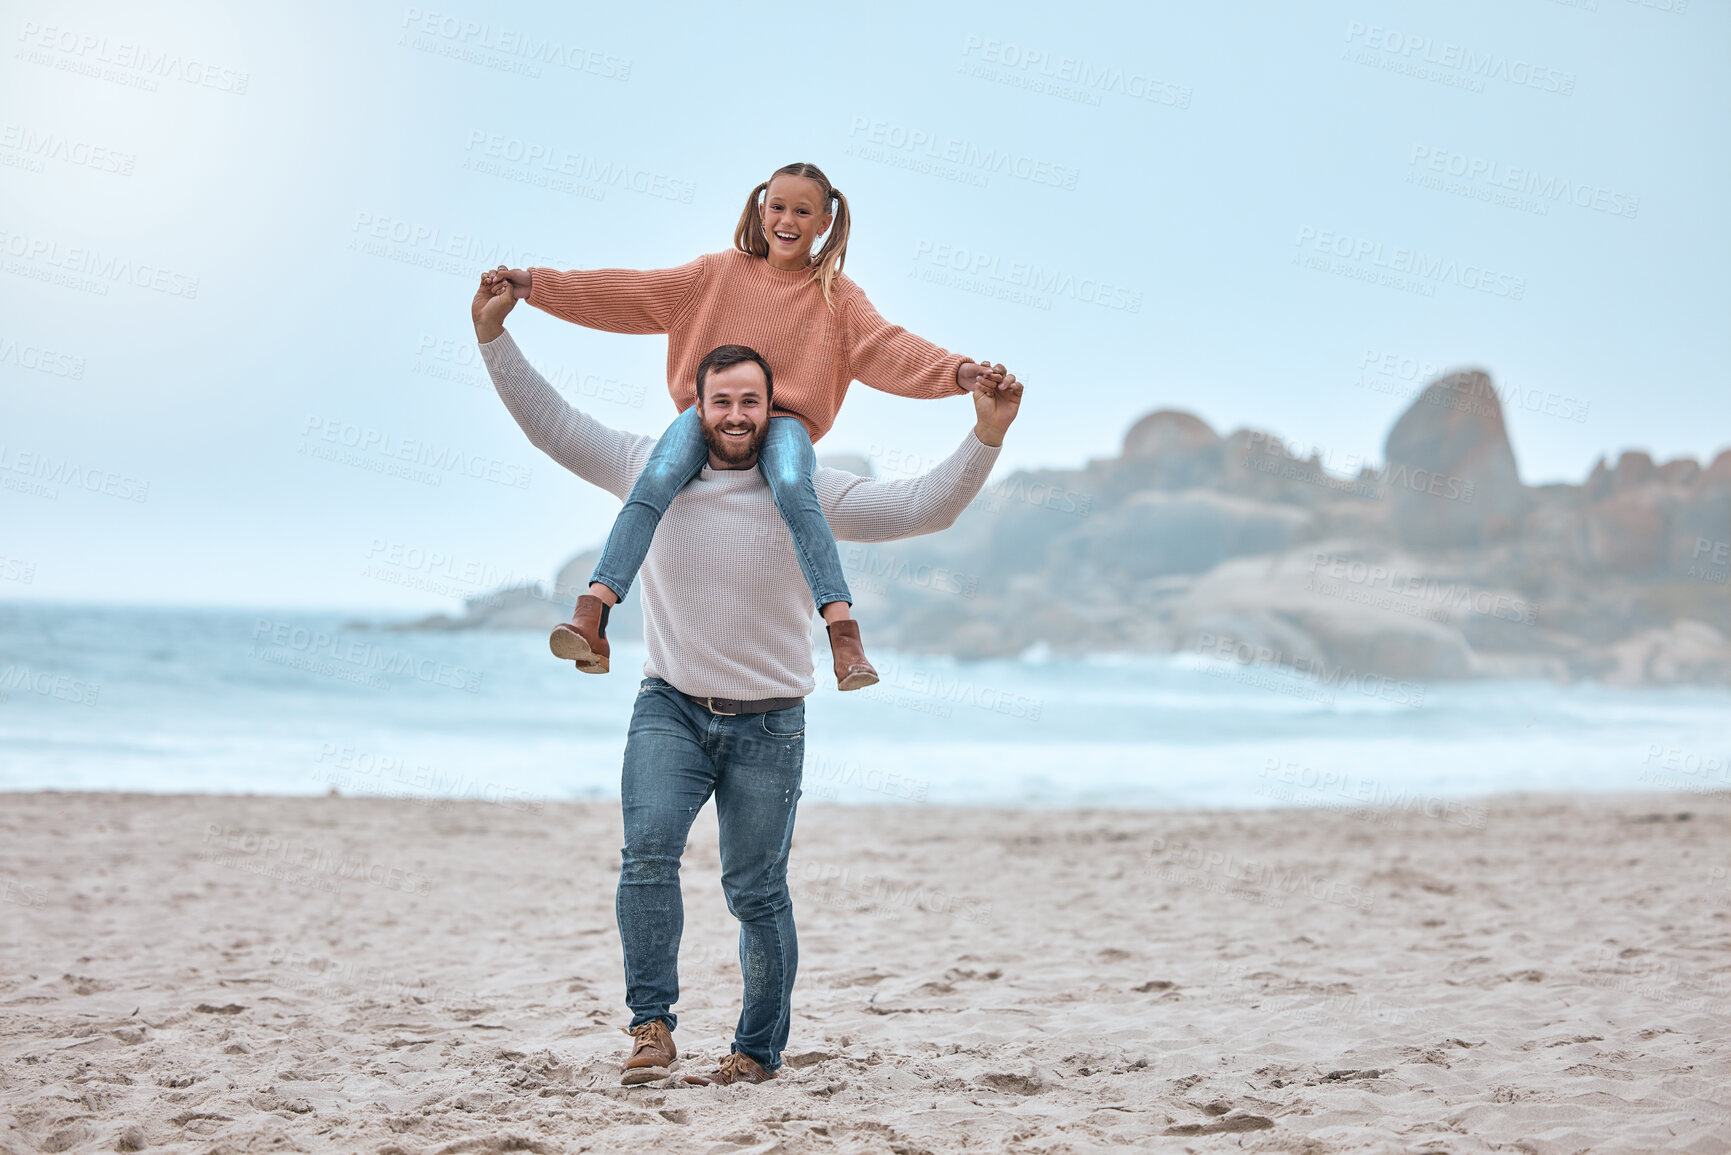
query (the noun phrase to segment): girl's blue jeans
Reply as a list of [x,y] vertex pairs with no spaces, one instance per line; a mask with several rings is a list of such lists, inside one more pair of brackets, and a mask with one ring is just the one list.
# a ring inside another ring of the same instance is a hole
[[[768,434],[759,456],[759,465],[794,543],[797,558],[818,609],[835,601],[852,604],[835,539],[817,499],[813,477],[817,460],[808,431],[798,417],[777,415],[770,419]],[[709,459],[696,405],[679,414],[657,443],[613,525],[590,581],[605,584],[623,601],[645,558],[657,525],[676,494],[698,474]]]

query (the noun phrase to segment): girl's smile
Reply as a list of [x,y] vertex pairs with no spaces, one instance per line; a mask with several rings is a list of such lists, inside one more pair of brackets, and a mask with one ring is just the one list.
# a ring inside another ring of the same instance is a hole
[[768,260],[777,269],[799,269],[808,266],[813,242],[829,228],[833,216],[827,211],[828,201],[817,182],[805,177],[778,175],[770,182],[765,194],[762,210],[765,236],[769,246]]

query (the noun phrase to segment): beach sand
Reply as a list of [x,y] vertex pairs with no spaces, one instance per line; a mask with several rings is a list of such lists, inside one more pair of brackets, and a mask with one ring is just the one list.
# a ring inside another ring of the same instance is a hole
[[[1371,1152],[1727,1152],[1731,1143],[1731,796],[1515,797],[1393,811],[1310,809],[1217,813],[804,807],[791,866],[802,949],[792,1035],[781,1077],[764,1087],[617,1087],[626,1015],[613,902],[620,836],[616,803],[442,804],[379,798],[192,797],[42,793],[0,796],[0,1148],[9,1151],[699,1152],[1208,1151]],[[720,894],[713,810],[705,810],[685,859],[686,922],[678,1035],[684,1070],[708,1070],[725,1052],[740,997],[734,928]]]

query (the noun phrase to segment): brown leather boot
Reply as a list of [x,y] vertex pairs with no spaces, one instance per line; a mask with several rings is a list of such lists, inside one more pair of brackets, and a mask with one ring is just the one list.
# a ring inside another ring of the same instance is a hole
[[609,672],[610,647],[605,635],[606,622],[611,607],[596,596],[584,593],[578,598],[572,621],[557,625],[550,634],[549,642],[552,653],[560,659],[575,661],[578,671],[599,674]]
[[838,689],[844,691],[860,689],[877,683],[879,679],[875,669],[865,656],[857,622],[852,619],[829,624],[828,628]]
[[642,1024],[631,1030],[621,1028],[622,1032],[631,1035],[635,1041],[632,1051],[622,1067],[621,1084],[630,1086],[666,1078],[678,1053],[666,1021],[658,1019]]
[[734,1052],[723,1059],[717,1070],[708,1075],[689,1075],[682,1077],[685,1083],[696,1085],[730,1085],[736,1083],[763,1083],[774,1079],[775,1075],[765,1069],[754,1060],[742,1053]]

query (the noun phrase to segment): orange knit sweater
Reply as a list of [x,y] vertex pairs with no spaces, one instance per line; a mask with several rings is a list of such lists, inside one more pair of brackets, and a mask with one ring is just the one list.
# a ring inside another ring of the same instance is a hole
[[968,392],[957,384],[956,373],[964,359],[883,320],[854,281],[842,274],[832,283],[833,310],[808,270],[778,271],[765,259],[730,250],[707,254],[676,268],[646,271],[616,269],[573,271],[533,268],[529,303],[555,316],[588,327],[619,333],[668,335],[667,377],[670,393],[680,413],[696,403],[695,375],[698,362],[718,344],[744,344],[760,352],[774,374],[773,409],[800,417],[815,443],[830,429],[853,379],[883,391],[913,398],[939,398]]

